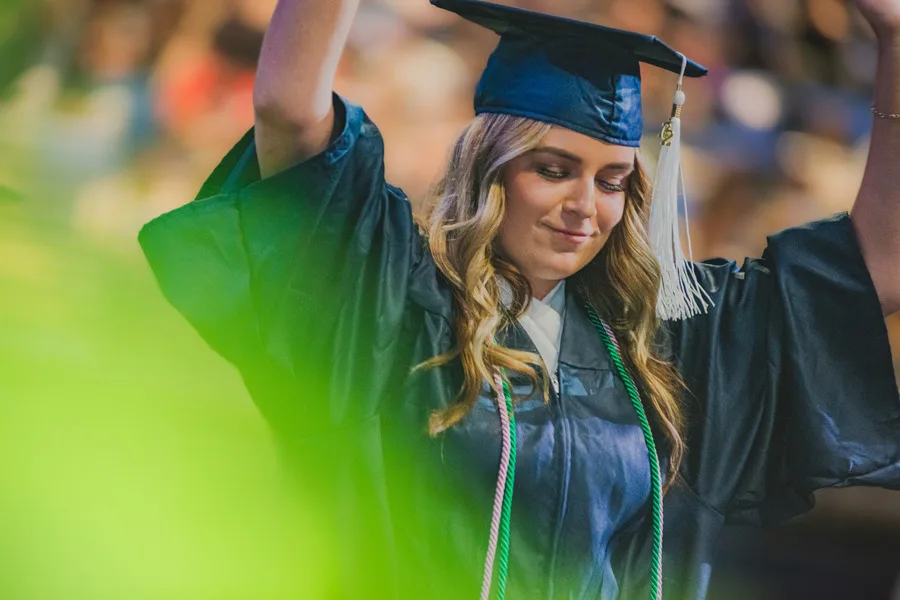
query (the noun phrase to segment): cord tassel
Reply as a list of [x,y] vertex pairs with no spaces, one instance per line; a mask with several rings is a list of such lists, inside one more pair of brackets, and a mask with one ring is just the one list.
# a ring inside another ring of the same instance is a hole
[[[682,54],[682,68],[674,98],[671,118],[663,127],[661,134],[661,146],[652,196],[650,212],[649,229],[651,247],[659,263],[661,272],[661,282],[657,306],[657,316],[664,320],[682,320],[701,313],[706,313],[713,302],[698,280],[689,262],[693,260],[690,244],[687,204],[681,158],[681,110],[686,98],[682,88],[687,60]],[[688,258],[682,252],[679,227],[679,198],[685,215]]]

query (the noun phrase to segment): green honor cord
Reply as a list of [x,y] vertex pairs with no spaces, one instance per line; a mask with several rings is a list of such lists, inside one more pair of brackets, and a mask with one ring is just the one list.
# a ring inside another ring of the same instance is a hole
[[[605,346],[620,378],[624,383],[633,407],[638,417],[648,451],[651,479],[651,490],[652,546],[650,596],[651,600],[659,600],[662,596],[662,549],[663,527],[662,482],[658,456],[651,429],[636,386],[625,368],[614,334],[607,324],[600,319],[591,305],[586,303],[585,307],[589,317]],[[504,490],[498,547],[499,552],[498,561],[497,599],[501,600],[505,598],[508,569],[510,526],[515,467],[516,447],[516,426],[510,392],[507,383],[503,380],[503,394],[509,417],[509,432],[511,444],[508,472]]]
[[510,523],[515,473],[517,440],[516,435],[516,425],[513,406],[507,381],[503,381],[503,390],[509,418],[510,454],[508,472],[504,490],[498,547],[499,552],[498,565],[498,573],[497,596],[498,600],[504,600],[505,596],[508,571],[508,562],[510,542]]
[[658,600],[662,598],[662,549],[663,527],[662,485],[659,461],[657,451],[650,426],[637,389],[623,363],[615,337],[610,327],[600,319],[590,304],[586,302],[585,307],[591,321],[604,343],[620,377],[626,388],[640,423],[648,453],[651,479],[651,491],[652,545],[650,594],[651,600]]

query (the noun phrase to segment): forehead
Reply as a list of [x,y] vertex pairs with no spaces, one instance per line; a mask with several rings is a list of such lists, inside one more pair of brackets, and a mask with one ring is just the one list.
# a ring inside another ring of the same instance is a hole
[[538,150],[542,147],[552,147],[564,150],[579,157],[583,162],[600,165],[610,163],[633,163],[636,155],[636,148],[628,146],[617,145],[598,140],[578,132],[559,126],[553,126],[538,144]]

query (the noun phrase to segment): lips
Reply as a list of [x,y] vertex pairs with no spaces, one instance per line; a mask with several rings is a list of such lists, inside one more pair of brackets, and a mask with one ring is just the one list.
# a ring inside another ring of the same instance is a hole
[[592,232],[586,232],[574,230],[562,229],[553,227],[548,225],[547,227],[556,233],[560,235],[569,239],[576,240],[585,240],[591,237]]

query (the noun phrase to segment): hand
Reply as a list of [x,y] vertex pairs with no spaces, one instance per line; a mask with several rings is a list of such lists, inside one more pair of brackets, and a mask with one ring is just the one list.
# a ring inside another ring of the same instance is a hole
[[891,37],[894,38],[900,36],[900,0],[851,0],[857,7],[876,32],[879,38]]

